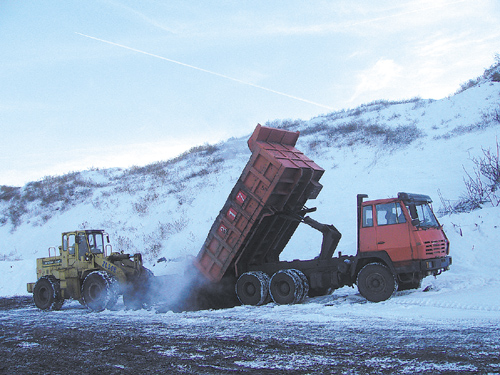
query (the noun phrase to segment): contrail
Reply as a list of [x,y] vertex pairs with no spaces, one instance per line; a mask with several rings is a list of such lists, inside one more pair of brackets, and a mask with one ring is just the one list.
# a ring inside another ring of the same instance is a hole
[[74,32],[78,35],[123,48],[129,50],[147,55],[170,62],[193,69],[217,76],[243,84],[247,85],[270,92],[290,98],[331,110],[335,110],[331,107],[308,100],[291,95],[271,89],[247,82],[234,78],[215,72],[187,64],[151,53],[147,52],[123,45],[91,36],[76,32]]

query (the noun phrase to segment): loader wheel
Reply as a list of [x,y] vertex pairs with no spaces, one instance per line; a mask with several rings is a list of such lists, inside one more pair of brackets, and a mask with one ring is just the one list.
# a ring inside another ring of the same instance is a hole
[[43,310],[59,310],[62,306],[64,301],[61,296],[59,281],[53,276],[42,276],[36,283],[33,290],[33,296],[35,305],[39,308]]
[[101,271],[94,271],[88,274],[83,283],[82,290],[83,301],[88,308],[95,311],[102,311],[107,307],[111,307],[111,304],[115,303],[116,299],[115,295],[117,292],[114,287],[113,279],[105,272]]
[[244,305],[250,305],[259,306],[268,302],[270,277],[262,271],[254,271],[242,274],[239,278],[235,286],[236,294],[240,302]]
[[369,263],[361,269],[357,277],[357,282],[359,293],[369,301],[376,302],[384,301],[390,298],[398,288],[398,284],[396,279],[388,267],[380,263]]
[[280,270],[273,275],[270,281],[270,293],[274,302],[278,304],[294,304],[300,302],[304,295],[304,286],[299,276],[292,270],[286,269],[288,270]]

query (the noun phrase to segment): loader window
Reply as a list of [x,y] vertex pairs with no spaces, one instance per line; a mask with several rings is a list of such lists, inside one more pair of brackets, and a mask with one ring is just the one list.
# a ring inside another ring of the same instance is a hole
[[100,233],[93,233],[88,236],[89,245],[91,253],[98,254],[103,253],[104,245],[103,239],[103,235]]
[[79,252],[78,256],[80,257],[84,257],[84,256],[88,251],[87,241],[85,235],[79,235],[78,238],[78,252]]
[[75,235],[68,235],[70,236],[65,235],[63,238],[63,251],[67,251],[70,253],[68,254],[74,255],[75,253]]
[[380,204],[376,206],[377,216],[377,225],[389,225],[401,223],[405,223],[406,219],[405,218],[399,203],[395,202],[394,203]]
[[365,227],[372,227],[373,225],[373,209],[371,205],[369,206],[364,206],[363,209],[363,217],[362,226]]

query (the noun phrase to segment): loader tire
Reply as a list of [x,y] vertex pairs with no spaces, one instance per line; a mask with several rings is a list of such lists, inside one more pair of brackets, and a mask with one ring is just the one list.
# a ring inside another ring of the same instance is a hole
[[53,276],[42,276],[36,283],[33,290],[33,294],[34,302],[37,307],[42,310],[59,310],[62,306],[64,301],[61,296],[59,281]]
[[254,271],[242,274],[237,281],[235,288],[236,294],[240,302],[244,305],[250,305],[259,306],[269,302],[269,287],[270,279],[268,275],[260,271]]
[[278,304],[293,304],[301,302],[304,295],[304,286],[301,279],[298,274],[294,272],[294,270],[287,269],[285,270],[280,270],[273,275],[270,281],[270,293],[273,301]]
[[374,302],[380,302],[389,299],[395,292],[398,288],[398,282],[388,267],[381,263],[369,263],[362,268],[358,274],[357,279],[357,284],[360,294],[369,301]]
[[116,297],[115,296],[117,292],[113,281],[112,277],[105,272],[101,271],[90,272],[84,280],[82,287],[82,294],[85,305],[90,309],[94,311],[101,311],[108,307],[111,307],[111,304],[116,303]]

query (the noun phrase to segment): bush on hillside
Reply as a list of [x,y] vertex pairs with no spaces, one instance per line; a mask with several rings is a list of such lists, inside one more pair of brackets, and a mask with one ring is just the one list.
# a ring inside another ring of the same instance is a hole
[[496,53],[495,56],[495,63],[490,66],[489,68],[485,69],[484,73],[480,76],[461,84],[459,89],[457,90],[455,94],[458,94],[468,89],[476,86],[482,83],[490,81],[491,82],[500,82],[500,54]]
[[500,146],[497,140],[495,151],[482,148],[482,156],[469,159],[474,163],[473,171],[469,172],[464,168],[465,173],[464,182],[466,190],[460,197],[456,203],[452,204],[448,201],[442,199],[443,205],[443,209],[439,212],[442,214],[465,212],[469,212],[481,208],[485,205],[500,206],[500,196],[499,192],[500,184]]
[[390,147],[404,146],[425,135],[415,124],[403,125],[399,125],[395,127],[391,127],[360,119],[358,120],[342,123],[336,126],[331,126],[326,123],[317,123],[313,126],[302,131],[302,135],[308,135],[320,133],[325,135],[325,141],[315,139],[308,144],[311,149],[316,149],[319,145],[323,144],[329,147],[333,147],[352,146],[356,144],[365,144],[369,145],[380,144]]
[[298,119],[294,120],[290,119],[285,119],[281,120],[277,119],[278,120],[268,121],[263,125],[265,126],[280,129],[294,131],[292,130],[297,130],[303,127],[306,123],[305,121]]
[[449,139],[458,136],[464,135],[472,132],[479,131],[486,129],[490,127],[500,125],[500,110],[492,110],[494,111],[482,113],[481,120],[473,124],[467,125],[461,125],[456,127],[450,131],[444,134],[438,136],[434,136],[434,139]]

